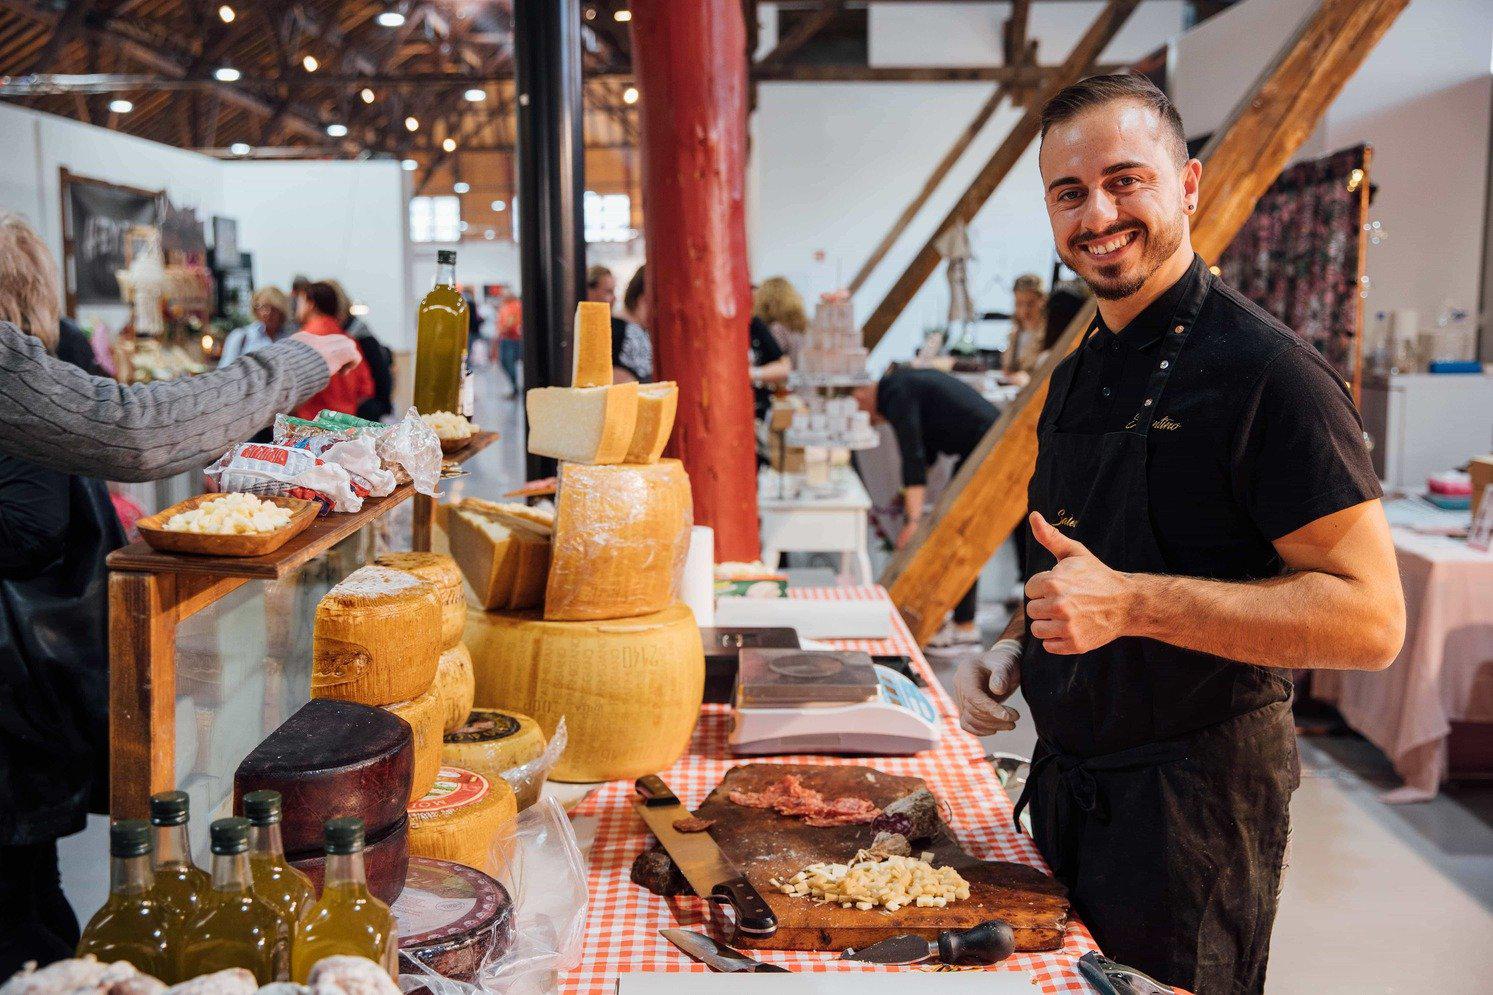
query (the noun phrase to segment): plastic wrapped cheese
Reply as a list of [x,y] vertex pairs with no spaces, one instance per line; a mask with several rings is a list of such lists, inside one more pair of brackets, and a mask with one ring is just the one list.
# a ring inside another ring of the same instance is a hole
[[447,649],[460,640],[465,621],[466,603],[461,571],[452,557],[430,552],[406,552],[388,552],[374,560],[377,565],[405,571],[436,585],[442,608],[440,643],[442,649]]
[[442,613],[437,587],[405,571],[379,566],[364,566],[351,574],[322,597],[314,616],[311,697],[344,699],[370,705],[385,705],[414,698],[429,689],[439,660]]
[[[441,761],[446,765],[470,770],[492,779],[502,777],[505,772],[534,760],[544,752],[546,740],[536,721],[525,714],[497,709],[473,709],[459,728],[446,730]],[[519,810],[525,809],[537,800],[541,784],[536,780],[518,795]]]
[[690,483],[680,461],[671,459],[651,464],[603,466],[561,464],[556,515],[544,605],[545,618],[553,620],[592,620],[637,616],[661,610],[676,601],[693,522]]
[[473,655],[477,708],[505,709],[533,717],[550,739],[564,717],[570,742],[550,776],[551,780],[586,782],[638,777],[668,767],[684,752],[698,717],[704,688],[704,659],[699,630],[689,609],[678,602],[661,611],[639,617],[606,621],[548,622],[532,612],[469,612],[465,641]]

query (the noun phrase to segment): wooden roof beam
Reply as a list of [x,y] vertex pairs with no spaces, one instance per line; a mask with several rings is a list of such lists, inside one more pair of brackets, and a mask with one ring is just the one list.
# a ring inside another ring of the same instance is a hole
[[[960,66],[885,66],[800,64],[770,65],[759,63],[752,68],[752,79],[758,82],[865,82],[910,83],[985,82],[1015,84],[1032,87],[1041,86],[1062,73],[1063,67],[984,65]],[[1095,73],[1121,71],[1122,65],[1096,64],[1086,68]]]
[[776,46],[756,64],[759,66],[771,66],[781,64],[806,44],[841,13],[844,7],[843,0],[820,0],[818,9],[805,18],[786,35],[780,38]]

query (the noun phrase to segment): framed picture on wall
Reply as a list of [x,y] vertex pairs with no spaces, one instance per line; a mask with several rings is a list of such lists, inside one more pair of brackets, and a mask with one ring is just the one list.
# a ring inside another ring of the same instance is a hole
[[141,226],[155,227],[161,223],[165,200],[164,191],[142,189],[76,175],[64,168],[60,171],[66,307],[69,315],[75,315],[78,304],[119,304],[122,296],[115,273],[128,265],[128,241],[131,230]]
[[212,221],[214,258],[220,261],[238,260],[239,256],[237,219],[214,215]]

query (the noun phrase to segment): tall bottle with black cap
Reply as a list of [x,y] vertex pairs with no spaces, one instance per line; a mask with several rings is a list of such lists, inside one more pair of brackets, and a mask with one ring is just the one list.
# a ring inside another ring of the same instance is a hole
[[150,799],[150,819],[153,845],[152,864],[155,876],[154,892],[157,900],[167,913],[169,921],[169,939],[174,943],[184,926],[203,909],[211,893],[211,880],[207,873],[192,862],[188,829],[189,815],[189,798],[185,792],[171,791],[154,794]]
[[128,961],[145,973],[162,979],[171,975],[168,945],[168,916],[153,893],[154,875],[151,865],[150,826],[143,820],[121,820],[110,827],[110,893],[105,903],[90,920],[82,933],[77,949],[77,956],[93,955],[103,962]]
[[304,984],[312,967],[322,958],[337,955],[360,956],[380,963],[393,977],[397,975],[397,940],[395,920],[388,906],[370,893],[367,886],[363,857],[364,829],[362,821],[356,818],[335,818],[325,824],[325,875],[321,898],[297,925],[292,946],[292,980]]
[[249,820],[235,817],[215,820],[210,827],[212,855],[212,891],[207,905],[189,922],[175,952],[176,978],[184,980],[233,968],[249,970],[261,985],[289,978],[291,923],[275,908],[254,893],[249,856]]
[[417,316],[417,337],[414,375],[413,404],[422,415],[439,411],[461,413],[461,391],[467,351],[469,326],[468,304],[457,288],[455,274],[456,251],[440,249],[437,253],[437,269],[434,285],[419,306]]
[[315,902],[315,889],[310,879],[286,860],[281,832],[282,796],[275,790],[258,790],[244,794],[242,801],[243,812],[250,824],[249,837],[249,858],[254,890],[260,898],[277,909],[293,927]]

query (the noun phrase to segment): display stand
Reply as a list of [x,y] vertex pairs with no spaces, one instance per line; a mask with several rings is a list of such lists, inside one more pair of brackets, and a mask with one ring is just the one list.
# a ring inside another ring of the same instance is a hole
[[[191,700],[199,736],[190,773],[210,812],[230,793],[233,768],[259,739],[309,698],[309,643],[312,612],[322,593],[374,553],[368,526],[376,524],[411,496],[416,498],[412,547],[430,548],[434,501],[404,484],[387,497],[367,501],[358,513],[325,515],[273,554],[259,557],[224,558],[161,553],[138,541],[108,556],[110,647],[110,811],[114,818],[145,818],[151,793],[186,786],[178,777],[178,691]],[[192,669],[179,689],[179,649],[184,623],[214,615],[212,641],[219,649],[188,646],[182,656]],[[448,465],[464,463],[496,440],[498,433],[477,433],[468,447],[445,458]],[[230,655],[242,658],[225,666]],[[242,747],[245,734],[254,740]]]

